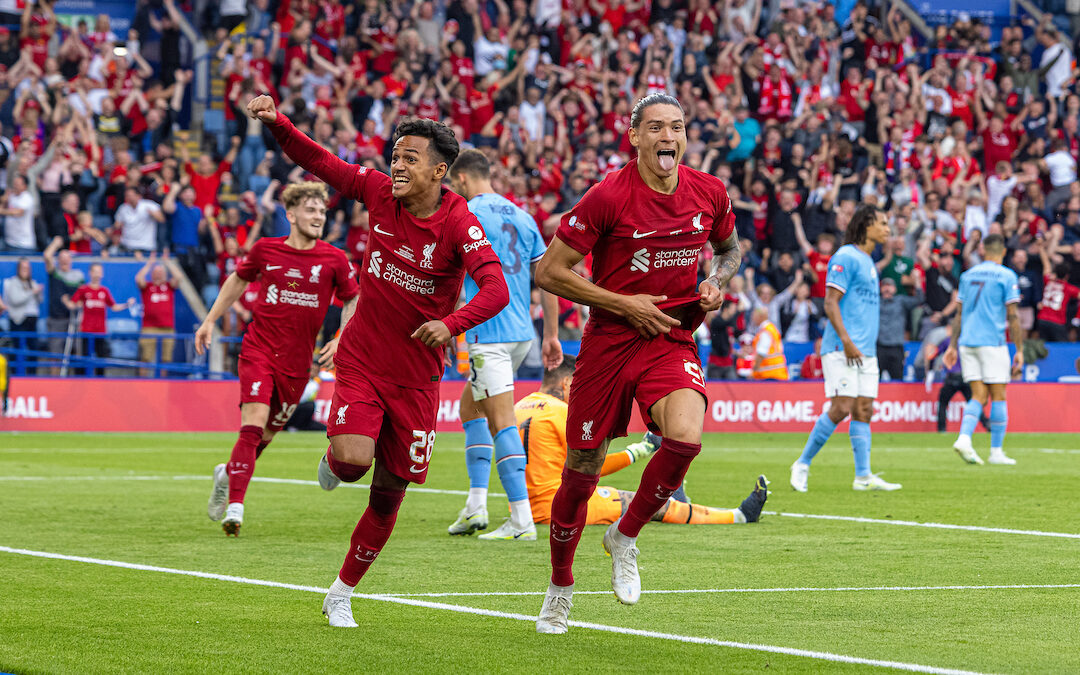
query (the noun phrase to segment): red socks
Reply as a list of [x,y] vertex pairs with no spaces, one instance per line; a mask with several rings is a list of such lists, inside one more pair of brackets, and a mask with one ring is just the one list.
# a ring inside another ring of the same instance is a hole
[[229,476],[229,503],[243,503],[247,488],[253,474],[257,450],[262,438],[263,431],[262,427],[251,425],[246,425],[241,427],[238,438],[232,452],[227,468]]
[[326,455],[331,472],[344,482],[355,482],[365,475],[371,467],[369,466],[357,465],[344,462],[335,458],[329,446]]
[[267,440],[260,440],[259,444],[256,447],[255,454],[256,460],[260,457],[262,453],[265,449],[271,442]]
[[701,445],[672,440],[664,438],[661,445],[644,470],[639,487],[625,514],[621,518],[618,528],[619,532],[628,537],[636,537],[642,528],[667,501],[670,496],[682,483],[691,462],[701,449]]
[[587,511],[588,501],[598,484],[600,476],[586,474],[564,467],[561,484],[555,496],[551,507],[550,532],[549,536],[552,568],[551,582],[558,586],[568,586],[573,584],[572,566],[575,552],[587,519]]
[[372,487],[370,491],[369,505],[363,514],[352,534],[350,550],[339,572],[339,579],[348,586],[355,586],[366,572],[387,541],[395,524],[398,510],[405,494],[405,490],[394,490]]

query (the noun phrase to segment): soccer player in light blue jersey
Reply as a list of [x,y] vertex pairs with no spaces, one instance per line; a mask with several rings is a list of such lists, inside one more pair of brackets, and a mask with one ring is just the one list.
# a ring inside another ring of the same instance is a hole
[[862,205],[856,212],[847,228],[845,244],[830,258],[826,281],[825,313],[829,320],[824,333],[821,350],[826,394],[831,399],[830,408],[817,419],[802,454],[792,465],[790,483],[796,491],[807,492],[810,462],[842,421],[851,414],[850,436],[855,466],[854,490],[898,490],[901,484],[886,482],[870,470],[871,433],[869,426],[878,389],[879,375],[876,352],[879,323],[880,292],[878,275],[871,254],[877,245],[886,243],[890,230],[885,213],[870,205]]
[[[989,462],[993,464],[1016,464],[1002,451],[1008,417],[1005,390],[1011,376],[1019,376],[1023,366],[1023,347],[1024,333],[1019,321],[1018,308],[1020,297],[1017,273],[1001,264],[1007,251],[1002,235],[990,235],[982,243],[984,261],[963,273],[960,278],[959,301],[962,309],[953,320],[950,344],[943,357],[944,364],[951,369],[959,357],[964,380],[971,385],[972,397],[965,406],[959,436],[953,446],[962,459],[972,464],[984,464],[972,446],[972,434],[989,397],[991,401],[990,425],[991,445]],[[1011,365],[1005,335],[1006,324],[1016,349]]]
[[[527,492],[525,472],[527,458],[517,426],[514,408],[514,375],[529,351],[535,332],[530,314],[530,298],[532,269],[545,252],[546,247],[534,220],[529,214],[495,192],[490,181],[491,164],[479,150],[464,150],[449,171],[452,189],[468,200],[468,208],[479,220],[501,261],[510,296],[509,305],[496,316],[466,333],[470,362],[470,386],[465,387],[461,397],[460,414],[465,432],[466,460],[470,489],[466,504],[448,530],[451,535],[471,534],[488,526],[486,502],[493,448],[497,471],[509,501],[511,515],[500,527],[478,538],[486,540],[536,540],[536,532]],[[557,332],[558,307],[556,297],[542,290],[543,328],[542,355],[545,368],[557,367],[563,358]],[[467,301],[477,292],[476,284],[466,275],[465,288]]]

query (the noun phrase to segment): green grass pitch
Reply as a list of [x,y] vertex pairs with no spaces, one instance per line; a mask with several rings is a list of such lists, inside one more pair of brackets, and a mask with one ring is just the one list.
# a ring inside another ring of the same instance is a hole
[[[234,437],[226,434],[0,434],[0,672],[493,672],[835,672],[880,670],[880,666],[823,660],[828,654],[938,669],[1020,673],[1080,671],[1077,495],[1080,455],[1076,436],[1013,434],[1005,442],[1017,466],[965,466],[950,449],[952,435],[876,434],[872,466],[905,487],[896,493],[853,493],[851,454],[846,435],[838,434],[815,460],[807,495],[790,491],[787,471],[806,438],[802,435],[710,434],[687,477],[687,491],[696,503],[736,507],[761,472],[773,481],[768,511],[864,518],[868,521],[813,519],[767,514],[760,523],[743,526],[648,525],[639,541],[644,597],[633,608],[620,605],[609,592],[610,565],[601,548],[602,527],[587,528],[575,561],[578,592],[570,619],[597,626],[572,626],[567,636],[539,636],[523,617],[537,614],[549,569],[546,525],[535,543],[484,542],[445,534],[465,498],[442,490],[466,490],[462,434],[439,435],[426,489],[407,495],[392,538],[356,592],[391,596],[352,600],[359,630],[330,630],[321,611],[321,589],[333,581],[368,493],[360,488],[325,493],[311,483],[326,440],[317,434],[284,434],[264,453],[251,486],[241,537],[229,540],[204,514],[212,467],[226,459]],[[30,551],[237,577],[210,578],[29,555]],[[628,490],[637,486],[641,464],[601,481]],[[500,522],[506,500],[489,498],[493,524]],[[896,521],[961,525],[973,530],[900,525]],[[298,588],[245,584],[246,579],[291,584]],[[986,457],[988,437],[980,432],[975,446]],[[688,589],[711,592],[658,594],[649,591]],[[774,647],[808,652],[762,651]]]

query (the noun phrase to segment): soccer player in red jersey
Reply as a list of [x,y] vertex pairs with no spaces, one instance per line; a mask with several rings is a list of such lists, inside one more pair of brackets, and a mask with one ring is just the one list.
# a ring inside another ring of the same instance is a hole
[[[583,338],[570,394],[566,434],[569,450],[560,487],[551,506],[550,538],[552,577],[537,623],[538,633],[566,633],[573,588],[572,559],[586,521],[588,500],[597,485],[610,438],[625,436],[634,400],[650,429],[662,435],[663,441],[645,469],[639,487],[625,514],[607,529],[602,544],[612,558],[612,584],[619,601],[634,605],[640,596],[636,536],[681,484],[692,459],[699,453],[706,403],[704,378],[692,331],[707,312],[721,307],[725,285],[738,270],[741,255],[727,190],[718,178],[680,165],[687,143],[683,109],[674,97],[657,93],[639,100],[632,111],[629,137],[639,156],[592,187],[564,219],[536,273],[537,283],[547,291],[593,308]],[[698,256],[707,242],[714,250],[710,277],[697,284]],[[593,257],[593,282],[576,275],[572,269],[590,251]]]
[[[342,322],[347,323],[357,307],[358,284],[344,253],[320,239],[325,223],[327,197],[325,184],[306,182],[290,185],[281,193],[291,231],[287,237],[259,239],[220,289],[219,294],[195,338],[196,352],[202,354],[210,345],[214,325],[244,293],[250,282],[260,282],[261,296],[253,312],[253,320],[243,340],[239,360],[241,429],[228,464],[218,464],[214,471],[214,485],[208,505],[208,516],[215,521],[220,520],[226,535],[237,535],[243,522],[244,500],[257,458],[287,422],[297,406],[308,381],[315,341],[334,293],[345,301]],[[321,363],[328,363],[333,356],[337,341],[329,340],[322,350]]]
[[[451,129],[442,123],[420,119],[402,121],[396,131],[389,176],[362,166],[348,164],[297,130],[266,95],[250,100],[247,113],[263,121],[291,159],[338,190],[344,198],[360,200],[369,211],[371,227],[360,278],[362,322],[351,322],[343,329],[335,360],[337,378],[327,426],[330,445],[318,468],[319,483],[326,490],[360,479],[376,460],[368,506],[355,528],[345,560],[322,605],[332,627],[357,627],[351,612],[351,593],[390,536],[408,483],[424,483],[434,443],[439,381],[443,370],[445,347],[455,336],[495,316],[510,300],[499,262],[484,231],[463,198],[440,185],[460,149]],[[454,312],[466,271],[480,288],[470,302]]]

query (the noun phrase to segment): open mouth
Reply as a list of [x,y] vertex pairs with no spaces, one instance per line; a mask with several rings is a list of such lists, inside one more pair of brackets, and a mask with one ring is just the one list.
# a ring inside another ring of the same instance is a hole
[[674,149],[664,149],[657,152],[658,161],[662,169],[666,171],[672,170],[675,166],[676,153]]
[[398,188],[403,187],[410,182],[408,177],[402,175],[398,175],[393,178],[393,187]]

